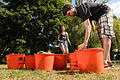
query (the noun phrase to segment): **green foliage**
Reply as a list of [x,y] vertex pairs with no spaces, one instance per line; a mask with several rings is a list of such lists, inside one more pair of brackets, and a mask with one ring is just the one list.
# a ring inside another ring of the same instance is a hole
[[113,38],[112,43],[112,44],[111,48],[114,49],[119,49],[120,51],[120,20],[116,18],[114,18],[114,28],[115,34],[115,38]]
[[[3,6],[4,7],[0,9],[0,40],[1,44],[0,45],[0,49],[2,49],[7,45],[9,49],[10,47],[10,52],[17,52],[17,51],[22,53],[23,52],[27,49],[31,50],[31,54],[36,52],[40,50],[45,50],[46,52],[49,48],[48,44],[52,43],[56,40],[58,32],[59,32],[59,26],[63,25],[64,24],[68,29],[68,26],[69,20],[67,20],[68,18],[63,16],[62,11],[62,7],[63,7],[65,3],[61,0],[31,0],[33,1],[25,0],[2,0],[7,3],[7,4]],[[20,51],[17,50],[20,49]]]
[[[71,18],[63,16],[62,11],[62,9],[65,4],[63,1],[64,0],[31,0],[33,1],[27,0],[2,0],[7,4],[3,4],[1,1],[0,4],[0,28],[0,53],[3,53],[6,47],[9,48],[9,53],[13,53],[11,52],[17,53],[21,53],[32,54],[36,52],[41,50],[48,51],[49,47],[48,45],[51,43],[51,44],[56,45],[57,43],[57,36],[59,32],[59,28],[61,25],[65,25],[66,29],[69,34],[70,39],[72,44],[71,49],[71,51],[74,51],[79,44],[83,43],[85,33],[85,29],[83,24],[81,20],[78,18]],[[116,38],[113,40],[112,44],[113,46],[112,47],[113,49],[118,48],[120,49],[120,37],[120,30],[118,30],[120,25],[120,21],[119,20],[115,18],[114,21],[114,26],[116,34]],[[91,48],[96,47],[100,47],[99,38],[98,40],[97,32],[94,33],[93,32],[89,41],[88,47]],[[68,1],[71,2],[71,0]],[[81,4],[82,2],[82,0],[81,0]]]
[[72,52],[76,49],[77,45],[81,44],[82,43],[84,39],[85,29],[83,24],[82,23],[81,19],[77,17],[73,18],[70,24],[68,25],[70,25],[69,30],[70,28],[69,35],[71,42],[72,46],[71,44],[71,50]]
[[101,48],[100,40],[99,39],[97,31],[96,32],[92,32],[91,30],[91,34],[88,45],[88,48]]

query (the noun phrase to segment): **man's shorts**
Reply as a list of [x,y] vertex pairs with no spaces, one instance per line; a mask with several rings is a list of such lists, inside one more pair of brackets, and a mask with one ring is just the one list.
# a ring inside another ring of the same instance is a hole
[[[112,10],[110,11],[107,13],[106,13],[100,17],[97,23],[97,27],[98,35],[100,39],[100,41],[102,41],[102,38],[106,37],[110,39],[116,36],[115,35],[115,34],[113,30],[113,15]],[[101,43],[102,43],[103,42],[101,42]]]

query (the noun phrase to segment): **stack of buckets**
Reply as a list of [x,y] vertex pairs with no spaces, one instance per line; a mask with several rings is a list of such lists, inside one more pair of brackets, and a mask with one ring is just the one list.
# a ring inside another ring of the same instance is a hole
[[72,70],[80,70],[82,72],[88,72],[86,73],[90,72],[99,73],[104,73],[104,69],[103,58],[103,49],[86,49],[82,50],[76,50],[75,53],[69,54],[68,57],[69,55],[70,67]]
[[[8,55],[6,56],[7,58],[8,69],[17,69],[24,68],[24,63],[25,63],[25,68],[28,69],[34,69],[39,70],[52,71],[53,69],[58,70],[65,70],[67,67],[67,55],[57,54],[38,54],[26,56],[23,54],[11,54],[13,55]],[[85,49],[83,50],[77,50],[73,53],[68,54],[70,67],[71,70],[80,70],[82,72],[89,72],[100,73],[104,73],[103,56],[103,49]],[[24,58],[25,58],[25,62],[24,62]]]

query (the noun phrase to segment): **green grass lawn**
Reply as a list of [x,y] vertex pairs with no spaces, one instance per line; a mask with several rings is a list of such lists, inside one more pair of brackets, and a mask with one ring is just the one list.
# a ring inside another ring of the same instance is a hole
[[56,70],[49,72],[48,72],[37,70],[31,70],[19,69],[13,70],[7,69],[7,65],[5,65],[1,64],[0,67],[0,80],[120,80],[120,65],[115,65],[115,67],[108,70],[105,70],[105,73],[101,74],[89,73],[81,73],[78,71],[72,71],[68,70],[60,71],[54,71]]

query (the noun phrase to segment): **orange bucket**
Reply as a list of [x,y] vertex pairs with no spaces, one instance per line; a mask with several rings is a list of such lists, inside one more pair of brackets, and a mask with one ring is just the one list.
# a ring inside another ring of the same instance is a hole
[[77,59],[76,53],[70,53],[69,55],[68,53],[70,67],[71,70],[79,70]]
[[100,73],[104,73],[104,69],[103,58],[103,49],[85,49],[83,50],[79,50],[77,53],[77,57],[79,69],[83,72],[89,72]]
[[55,54],[54,57],[54,69],[59,70],[66,69],[67,67],[67,55],[59,54]]
[[54,54],[35,54],[35,69],[38,70],[52,71],[53,70],[54,58]]
[[7,55],[6,57],[7,59],[8,69],[17,69],[24,68],[24,58],[25,54],[13,54],[11,55]]
[[25,69],[34,69],[35,67],[35,56],[33,55],[27,55],[29,56],[25,56]]

